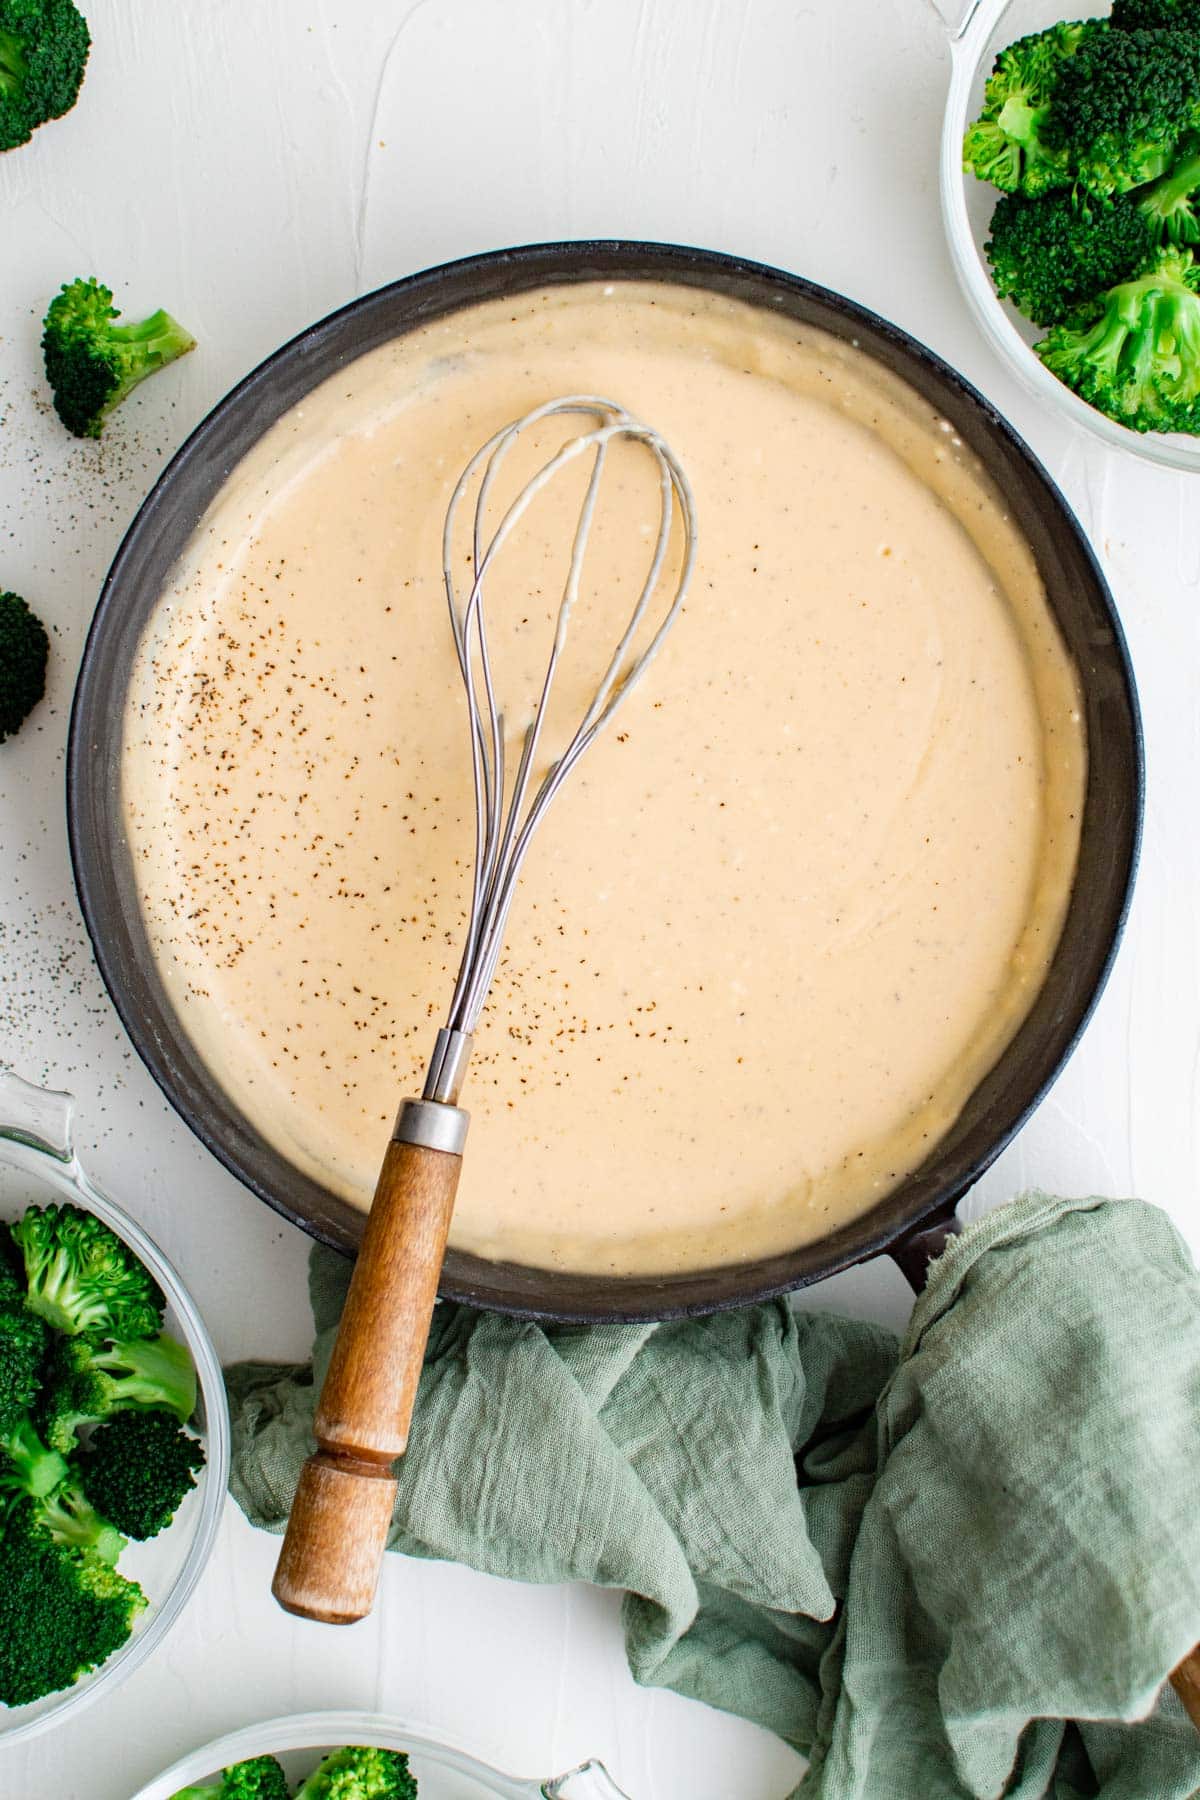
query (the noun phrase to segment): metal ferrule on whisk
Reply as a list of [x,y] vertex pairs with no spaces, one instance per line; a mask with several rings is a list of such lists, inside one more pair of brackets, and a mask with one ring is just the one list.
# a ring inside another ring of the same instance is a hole
[[[572,768],[609,723],[655,657],[684,600],[694,566],[696,535],[694,499],[684,470],[659,434],[604,397],[580,395],[548,401],[495,434],[470,461],[449,499],[443,538],[444,580],[457,654],[467,699],[475,807],[475,850],[467,935],[446,1025],[439,1031],[421,1099],[402,1102],[394,1134],[397,1140],[462,1154],[469,1116],[457,1104],[475,1031],[497,964],[520,872],[536,828]],[[658,466],[659,522],[649,567],[634,606],[594,696],[569,741],[535,785],[534,770],[553,686],[576,603],[608,449],[619,438],[642,444]],[[549,662],[510,788],[506,780],[503,713],[496,698],[488,643],[484,585],[493,562],[533,501],[563,469],[590,453],[592,464],[573,540]],[[488,534],[487,511],[496,475],[520,433],[550,418],[571,415],[594,419],[595,425],[563,443],[520,490]],[[454,531],[463,501],[478,477],[472,532],[472,585],[464,602],[453,569]],[[662,581],[677,516],[681,527],[680,567],[664,616],[641,651],[632,650]]]
[[439,1031],[420,1099],[406,1099],[401,1102],[393,1133],[393,1141],[410,1143],[460,1156],[465,1146],[470,1115],[456,1104],[470,1055],[473,1039],[471,1035],[444,1026]]

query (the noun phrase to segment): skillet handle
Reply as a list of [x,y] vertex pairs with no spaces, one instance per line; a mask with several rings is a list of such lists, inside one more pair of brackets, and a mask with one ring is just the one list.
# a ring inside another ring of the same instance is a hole
[[962,1231],[962,1223],[952,1209],[948,1214],[938,1217],[892,1243],[886,1252],[896,1264],[915,1294],[919,1294],[924,1288],[929,1266],[944,1250],[949,1239]]

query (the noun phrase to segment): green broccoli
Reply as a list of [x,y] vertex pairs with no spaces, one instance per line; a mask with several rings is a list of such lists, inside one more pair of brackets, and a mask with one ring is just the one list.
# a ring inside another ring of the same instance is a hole
[[5,1263],[0,1274],[0,1516],[9,1497],[19,1488],[40,1498],[52,1491],[68,1474],[64,1459],[48,1451],[38,1438],[29,1413],[41,1386],[41,1366],[47,1339],[46,1326],[23,1306],[23,1290]]
[[1099,195],[1125,191],[1156,179],[1169,168],[1186,137],[1200,126],[1200,32],[1140,30],[1092,34],[1063,65],[1046,110],[1042,137],[1052,153],[1061,155],[1084,187]]
[[226,1768],[219,1781],[189,1787],[173,1796],[171,1800],[289,1800],[289,1785],[282,1766],[273,1756],[266,1755],[254,1758]]
[[140,323],[117,325],[112,322],[120,316],[109,289],[93,278],[66,283],[50,304],[44,320],[42,344],[46,373],[58,415],[68,430],[80,437],[98,438],[110,414],[140,382],[194,348],[195,339],[167,313],[161,309]]
[[20,1313],[26,1311],[26,1285],[24,1279],[22,1259],[5,1223],[0,1223],[0,1313]]
[[69,1469],[65,1458],[42,1441],[30,1416],[23,1412],[0,1435],[0,1510],[17,1500],[31,1499],[39,1503],[49,1497],[69,1479]]
[[68,112],[75,104],[84,75],[90,46],[90,34],[86,22],[71,0],[0,0],[0,152],[26,143],[39,126]]
[[0,743],[15,734],[44,695],[49,644],[45,628],[23,599],[13,592],[0,590]]
[[[32,1519],[60,1546],[86,1551],[109,1563],[115,1562],[125,1542],[117,1530],[94,1509],[83,1494],[62,1453],[43,1442],[27,1409],[38,1394],[41,1359],[46,1337],[45,1325],[23,1307],[20,1313],[9,1309],[0,1314],[0,1522],[16,1507],[29,1507]],[[2,1294],[11,1308],[13,1283],[7,1272]]]
[[[114,1567],[127,1542],[114,1525],[97,1512],[71,1474],[64,1482],[34,1507],[33,1520],[61,1547],[88,1553],[94,1561]],[[4,1481],[4,1473],[0,1470],[0,1487]]]
[[[31,1308],[12,1253],[17,1239],[28,1257],[32,1238],[45,1238],[47,1215],[32,1208],[10,1235],[0,1231],[0,1704],[22,1705],[70,1685],[82,1673],[103,1663],[128,1637],[146,1600],[139,1587],[121,1576],[114,1567],[126,1539],[85,1493],[79,1473],[59,1450],[44,1442],[28,1409],[49,1402],[40,1389],[40,1377],[50,1372],[44,1354],[49,1333],[44,1319]],[[75,1229],[74,1208],[51,1209],[59,1233]],[[85,1339],[59,1340],[85,1353],[93,1347]]]
[[46,1348],[47,1334],[45,1324],[24,1306],[22,1292],[13,1280],[11,1290],[6,1270],[0,1276],[0,1439],[19,1424],[29,1411],[40,1388],[40,1370]]
[[0,1310],[18,1311],[24,1306],[25,1296],[22,1261],[16,1246],[5,1227],[0,1226]]
[[10,1230],[22,1253],[28,1290],[27,1305],[57,1331],[71,1335],[86,1334],[127,1339],[153,1336],[161,1329],[165,1300],[152,1277],[120,1237],[95,1216],[72,1205],[31,1207]]
[[1114,29],[1124,30],[1176,28],[1190,30],[1200,29],[1200,0],[1113,0],[1110,23]]
[[1150,223],[1158,244],[1194,244],[1200,241],[1200,213],[1196,204],[1200,181],[1200,144],[1192,140],[1179,160],[1153,185],[1133,196],[1137,207]]
[[1050,326],[1068,318],[1083,303],[1140,270],[1153,257],[1159,240],[1153,223],[1130,197],[1118,196],[1111,201],[1079,199],[1068,190],[1030,200],[1022,195],[1002,195],[992,215],[991,236],[985,246],[997,292],[1039,325]]
[[101,1344],[86,1338],[62,1339],[55,1345],[47,1372],[46,1389],[41,1402],[41,1419],[49,1445],[64,1454],[71,1454],[81,1427],[101,1423],[129,1409],[162,1409],[184,1424],[196,1408],[197,1378],[189,1351],[183,1344],[164,1334],[152,1339],[107,1340]]
[[23,1417],[0,1438],[0,1515],[18,1505],[29,1505],[31,1519],[61,1547],[91,1553],[99,1560],[114,1565],[126,1542],[120,1534],[87,1500],[64,1457],[42,1441],[29,1417]]
[[1052,98],[1062,73],[1086,43],[1104,37],[1107,26],[1101,21],[1056,24],[1045,31],[1021,38],[1001,51],[986,84],[982,114],[966,131],[963,148],[964,168],[1005,191],[1035,196],[1070,184],[1073,170],[1063,147],[1050,147],[1043,134]]
[[1047,367],[1089,403],[1135,431],[1200,431],[1200,297],[1195,290],[1200,274],[1189,250],[1163,251],[1147,271],[1135,279],[1117,285],[1101,297],[1095,322],[1056,325],[1035,349]]
[[72,1685],[78,1676],[100,1665],[126,1641],[147,1601],[140,1588],[96,1556],[64,1547],[37,1523],[34,1504],[27,1501],[14,1506],[0,1524],[0,1703],[17,1707]]
[[196,1486],[196,1473],[205,1462],[203,1446],[181,1428],[172,1414],[159,1411],[125,1411],[94,1432],[79,1463],[81,1480],[92,1502],[125,1535],[136,1540],[150,1539],[169,1525],[185,1495]]
[[335,1751],[327,1756],[296,1792],[295,1800],[416,1800],[417,1787],[405,1754],[372,1747],[350,1746]]

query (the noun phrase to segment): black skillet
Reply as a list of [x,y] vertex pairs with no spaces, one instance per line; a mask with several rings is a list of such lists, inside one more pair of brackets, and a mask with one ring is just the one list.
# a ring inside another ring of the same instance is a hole
[[215,408],[175,457],[139,511],[107,577],[84,655],[73,709],[68,756],[68,823],[76,883],[102,975],[132,1041],[169,1100],[209,1149],[256,1194],[319,1240],[352,1251],[362,1231],[362,1214],[290,1165],[238,1113],[185,1037],[156,971],[141,919],[120,799],[121,720],[134,652],[174,562],[233,466],[274,421],[341,366],[419,324],[480,301],[556,283],[650,279],[715,291],[849,339],[909,383],[944,416],[991,473],[1028,541],[1081,679],[1090,752],[1079,865],[1063,934],[1043,989],[1014,1039],[923,1165],[868,1213],[820,1241],[752,1263],[657,1278],[574,1275],[489,1261],[451,1249],[440,1292],[476,1306],[537,1318],[600,1320],[665,1317],[741,1305],[810,1283],[887,1250],[918,1283],[931,1250],[943,1241],[957,1202],[1003,1149],[1051,1086],[1081,1034],[1107,977],[1123,927],[1137,861],[1143,802],[1143,754],[1135,686],[1120,625],[1096,558],[1062,496],[1022,440],[976,390],[916,340],[846,298],[775,269],[691,248],[617,241],[549,244],[488,254],[417,274],[355,301],[277,351]]

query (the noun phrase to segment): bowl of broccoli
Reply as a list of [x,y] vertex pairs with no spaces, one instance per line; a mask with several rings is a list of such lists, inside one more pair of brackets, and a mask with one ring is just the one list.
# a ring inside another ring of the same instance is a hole
[[243,1728],[180,1759],[139,1791],[134,1800],[488,1800],[626,1800],[601,1764],[591,1760],[559,1776],[521,1779],[500,1772],[465,1745],[407,1722],[359,1712],[318,1712],[273,1719]]
[[172,1266],[143,1231],[91,1183],[72,1145],[73,1102],[0,1069],[0,1745],[57,1725],[129,1674],[152,1653],[181,1612],[212,1551],[222,1509],[229,1465],[229,1422],[220,1365],[197,1309]]
[[1064,11],[1066,0],[963,0],[940,155],[942,205],[955,271],[983,333],[1032,393],[1106,442],[1170,467],[1200,470],[1200,0],[1121,0]]

